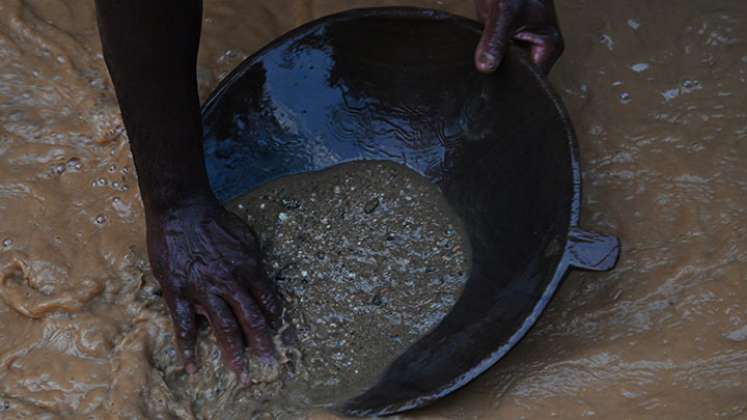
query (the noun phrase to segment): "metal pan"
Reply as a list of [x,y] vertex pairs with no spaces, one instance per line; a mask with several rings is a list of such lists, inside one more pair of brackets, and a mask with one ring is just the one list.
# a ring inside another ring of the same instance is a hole
[[495,364],[520,341],[541,314],[570,267],[601,271],[614,267],[620,249],[617,239],[580,229],[581,175],[574,133],[565,108],[548,83],[518,49],[511,49],[496,74],[480,75],[473,67],[472,55],[482,28],[474,21],[433,10],[406,8],[357,9],[311,22],[283,36],[242,63],[218,87],[203,107],[206,160],[212,187],[221,200],[228,200],[285,175],[321,170],[340,163],[364,159],[389,160],[404,164],[436,183],[466,225],[473,256],[471,275],[460,299],[444,320],[401,355],[365,393],[336,407],[342,413],[356,415],[384,415],[421,407],[458,389]]

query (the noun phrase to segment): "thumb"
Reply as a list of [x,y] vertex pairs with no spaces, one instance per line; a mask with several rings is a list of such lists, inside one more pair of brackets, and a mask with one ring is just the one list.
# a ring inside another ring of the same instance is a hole
[[479,72],[487,73],[495,71],[502,60],[509,42],[514,21],[518,11],[516,6],[509,1],[502,1],[500,0],[493,3],[489,9],[487,18],[480,41],[475,52],[475,64]]

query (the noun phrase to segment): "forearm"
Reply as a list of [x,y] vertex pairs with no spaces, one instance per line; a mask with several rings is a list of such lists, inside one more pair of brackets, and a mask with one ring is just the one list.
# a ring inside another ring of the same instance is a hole
[[144,205],[149,213],[161,211],[193,198],[211,196],[204,164],[202,145],[202,128],[196,78],[196,62],[201,26],[202,0],[96,0],[97,14],[104,55],[116,92],[125,126],[129,137]]

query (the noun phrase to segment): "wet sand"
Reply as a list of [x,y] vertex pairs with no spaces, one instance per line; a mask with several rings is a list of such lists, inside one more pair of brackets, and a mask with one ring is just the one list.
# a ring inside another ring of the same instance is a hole
[[[535,328],[509,356],[461,392],[408,418],[576,418],[583,416],[611,419],[747,418],[747,180],[747,111],[744,106],[747,76],[747,4],[740,0],[655,2],[557,0],[557,8],[568,46],[551,79],[568,106],[578,133],[584,172],[584,202],[582,222],[587,228],[619,234],[624,247],[618,268],[607,274],[572,272]],[[0,0],[0,270],[0,418],[189,418],[181,402],[170,396],[160,360],[172,360],[170,324],[146,260],[143,215],[126,140],[100,50],[91,2],[72,0]],[[474,14],[469,1],[206,1],[199,70],[200,94],[204,100],[216,83],[246,56],[284,32],[311,19],[356,6],[408,4],[431,6],[470,16]]]
[[434,328],[454,306],[469,275],[469,244],[464,237],[460,219],[452,213],[438,187],[408,168],[391,162],[367,161],[338,165],[323,171],[278,179],[231,202],[228,207],[255,229],[259,237],[269,278],[274,279],[285,302],[288,345],[296,374],[287,381],[294,399],[303,399],[313,406],[340,403],[360,394],[375,383],[386,367],[418,339]]

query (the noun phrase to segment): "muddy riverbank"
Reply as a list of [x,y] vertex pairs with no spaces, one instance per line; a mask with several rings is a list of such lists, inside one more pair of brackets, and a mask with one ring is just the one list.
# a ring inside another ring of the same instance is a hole
[[[584,172],[583,224],[590,229],[620,235],[624,250],[618,267],[608,274],[572,272],[535,328],[510,355],[464,390],[428,409],[407,417],[460,419],[473,418],[575,419],[584,416],[608,419],[744,418],[747,412],[747,166],[742,163],[747,155],[747,4],[741,0],[652,2],[555,0],[568,48],[550,78],[567,104],[578,133]],[[146,260],[143,217],[135,176],[112,89],[100,53],[92,2],[72,0],[0,0],[0,268],[0,418],[188,418],[180,403],[168,395],[164,377],[156,372],[154,348],[169,349],[171,328]],[[198,72],[202,99],[240,60],[286,31],[313,18],[357,6],[408,4],[430,6],[472,16],[472,2],[460,0],[384,1],[365,0],[259,1],[207,0]]]

